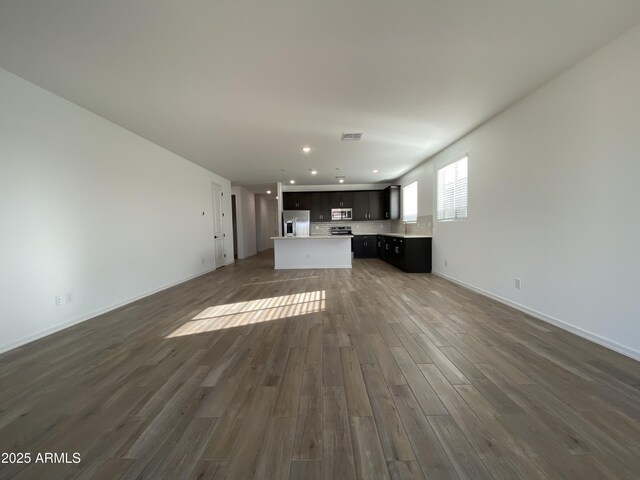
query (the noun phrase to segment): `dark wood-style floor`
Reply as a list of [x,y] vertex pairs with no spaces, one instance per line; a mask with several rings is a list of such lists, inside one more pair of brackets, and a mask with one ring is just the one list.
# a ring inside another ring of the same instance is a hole
[[81,453],[80,464],[0,465],[0,479],[96,478],[239,479],[461,478],[466,479],[637,479],[640,471],[640,364],[429,274],[406,274],[378,260],[357,260],[352,270],[273,271],[270,251],[165,291],[0,356],[0,452]]

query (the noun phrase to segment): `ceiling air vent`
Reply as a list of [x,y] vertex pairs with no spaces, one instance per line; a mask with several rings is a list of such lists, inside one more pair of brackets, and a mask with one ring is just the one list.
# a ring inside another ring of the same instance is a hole
[[343,141],[357,141],[361,139],[363,134],[362,132],[358,133],[343,133],[341,139]]

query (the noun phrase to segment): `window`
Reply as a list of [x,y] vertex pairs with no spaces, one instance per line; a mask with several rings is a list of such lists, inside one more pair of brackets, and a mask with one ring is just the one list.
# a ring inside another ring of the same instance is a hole
[[403,221],[408,222],[417,222],[417,208],[418,204],[417,191],[417,181],[403,187],[402,192],[402,215]]
[[465,156],[454,162],[438,170],[437,177],[437,221],[443,221],[454,220],[467,218],[468,182],[468,155]]

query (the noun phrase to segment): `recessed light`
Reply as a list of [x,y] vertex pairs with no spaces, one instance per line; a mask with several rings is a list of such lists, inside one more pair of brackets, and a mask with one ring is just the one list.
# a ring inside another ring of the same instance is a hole
[[276,201],[279,197],[277,196],[275,196]]
[[305,147],[302,147],[302,151],[305,153],[309,153],[311,151],[311,147],[307,146],[303,146]]
[[295,180],[293,179],[292,179],[288,182],[291,184],[295,184]]
[[339,183],[344,183],[345,179],[344,181],[344,178],[340,178],[339,181]]
[[317,170],[313,169],[310,169],[310,171],[311,175],[315,175],[317,174]]
[[379,170],[375,169],[374,168],[373,173],[378,173]]
[[271,190],[267,190],[266,192],[267,194],[271,194]]

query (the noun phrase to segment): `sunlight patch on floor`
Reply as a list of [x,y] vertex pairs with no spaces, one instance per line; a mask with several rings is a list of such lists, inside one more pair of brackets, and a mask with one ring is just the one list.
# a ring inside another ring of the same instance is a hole
[[324,289],[318,291],[301,293],[214,306],[207,308],[192,318],[192,320],[179,327],[164,338],[171,338],[208,332],[234,327],[259,323],[324,311],[325,307],[326,293]]

